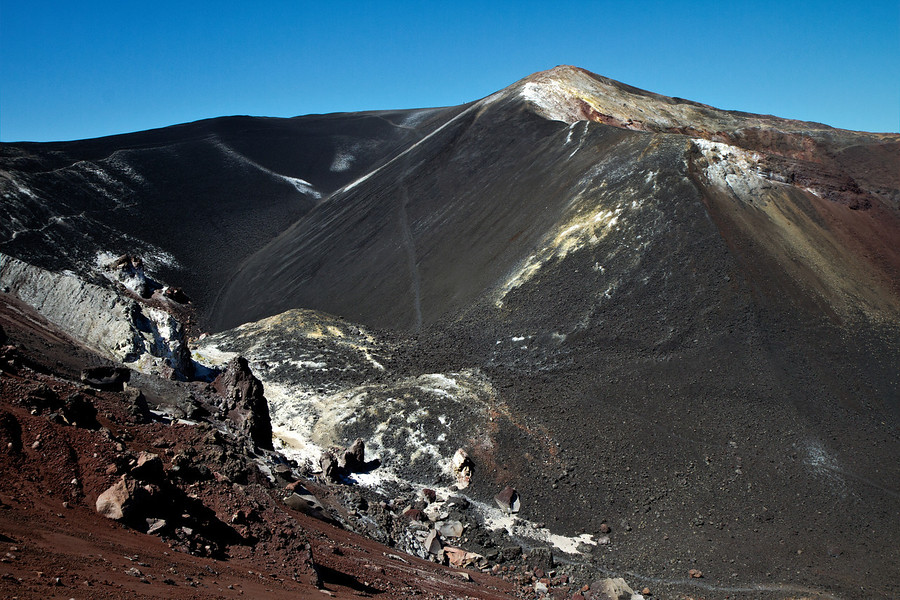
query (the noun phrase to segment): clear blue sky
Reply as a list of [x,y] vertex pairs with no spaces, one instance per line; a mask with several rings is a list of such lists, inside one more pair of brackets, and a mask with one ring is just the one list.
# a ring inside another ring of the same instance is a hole
[[0,140],[66,140],[133,131],[217,116],[239,114],[282,116],[327,112],[453,105],[481,98],[533,72],[570,63],[641,88],[726,108],[822,122],[841,128],[896,132],[900,126],[900,1],[822,2],[568,2],[315,2],[99,1],[0,0]]

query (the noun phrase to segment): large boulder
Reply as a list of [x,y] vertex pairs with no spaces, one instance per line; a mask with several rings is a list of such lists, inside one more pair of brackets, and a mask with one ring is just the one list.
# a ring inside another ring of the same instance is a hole
[[99,495],[95,507],[98,513],[110,519],[124,521],[129,521],[135,519],[150,494],[148,490],[143,487],[133,478],[123,475],[116,483]]
[[254,450],[259,449],[272,450],[272,429],[268,403],[264,395],[262,383],[253,374],[246,359],[238,355],[228,363],[225,369],[214,381],[214,387],[222,398],[226,418],[237,432],[243,433]]
[[365,443],[361,438],[357,438],[351,445],[344,450],[338,462],[339,467],[346,473],[363,473],[368,472],[380,466],[380,459],[375,459],[368,461],[365,460]]
[[114,391],[122,391],[126,383],[130,380],[131,370],[126,367],[104,366],[96,366],[83,369],[80,377],[82,382],[92,387],[103,390]]
[[593,582],[590,587],[591,597],[595,600],[630,600],[635,593],[628,585],[623,578],[607,578]]
[[157,454],[141,451],[138,456],[135,465],[130,472],[132,476],[140,480],[150,482],[158,482],[162,480],[164,476],[164,467],[161,459]]

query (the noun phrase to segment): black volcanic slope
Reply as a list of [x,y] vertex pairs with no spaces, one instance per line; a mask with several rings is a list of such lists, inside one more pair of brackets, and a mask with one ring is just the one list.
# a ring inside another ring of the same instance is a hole
[[777,597],[900,597],[900,460],[900,135],[841,131],[817,124],[723,111],[634,89],[569,66],[531,76],[481,101],[455,108],[278,119],[222,119],[112,138],[57,144],[3,144],[0,251],[36,263],[88,273],[97,251],[144,253],[161,278],[196,297],[203,327],[220,330],[299,307],[323,310],[386,331],[399,340],[407,370],[420,373],[478,368],[525,426],[545,432],[557,447],[521,449],[512,434],[493,450],[498,470],[482,473],[474,491],[486,497],[510,479],[522,494],[529,516],[563,532],[596,531],[604,518],[612,525],[617,545],[601,559],[605,568],[663,582],[683,580],[688,568],[700,568],[711,597],[737,593]]
[[312,209],[337,188],[369,171],[399,148],[427,134],[440,110],[298,117],[293,119],[237,117],[221,118],[144,132],[76,142],[40,144],[3,144],[0,148],[3,172],[0,181],[0,250],[42,266],[84,273],[95,263],[97,252],[140,254],[159,277],[186,290],[204,309],[242,261]]

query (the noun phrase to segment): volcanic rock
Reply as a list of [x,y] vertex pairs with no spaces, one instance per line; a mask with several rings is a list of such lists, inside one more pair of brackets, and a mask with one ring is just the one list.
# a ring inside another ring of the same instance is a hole
[[411,508],[403,511],[403,516],[407,519],[411,521],[426,523],[430,521],[430,520],[423,510],[416,508]]
[[246,359],[239,356],[230,361],[223,372],[216,379],[213,384],[217,391],[224,399],[223,409],[226,413],[227,419],[240,433],[246,435],[255,449],[272,449],[272,429],[267,400],[264,395],[262,383],[253,374]]
[[548,570],[554,566],[554,560],[551,548],[547,547],[535,547],[529,550],[527,560],[527,564],[533,568]]
[[164,477],[164,470],[162,461],[157,454],[141,451],[137,458],[135,466],[131,468],[130,475],[139,480],[151,482],[158,482]]
[[452,458],[451,463],[451,467],[456,480],[458,489],[464,489],[468,487],[471,481],[473,467],[473,463],[465,451],[461,449],[457,449]]
[[435,523],[435,527],[443,537],[451,537],[456,538],[461,537],[464,531],[464,527],[462,523],[454,520],[450,520],[446,521],[440,521]]
[[375,458],[371,461],[365,461],[365,443],[361,438],[357,438],[342,454],[338,462],[339,467],[348,473],[356,473],[367,472],[379,466],[381,461]]
[[522,556],[523,552],[521,546],[505,546],[500,549],[499,553],[499,557],[500,561],[505,562],[510,562],[518,560]]
[[130,380],[131,370],[124,367],[100,366],[82,370],[81,375],[81,381],[86,384],[98,389],[118,391],[122,391],[126,383]]
[[162,532],[168,525],[167,521],[163,519],[148,519],[147,522],[148,527],[146,533],[152,535],[158,534]]
[[634,593],[623,578],[607,578],[593,582],[590,587],[590,592],[594,600],[631,600]]
[[115,520],[130,520],[137,516],[138,511],[146,500],[148,495],[146,490],[135,480],[124,474],[116,483],[100,494],[96,502],[96,511],[107,518]]
[[[152,415],[146,398],[140,389],[131,387],[127,387],[123,393],[125,406],[128,415],[137,423],[149,423],[152,419]],[[155,446],[163,448],[167,446]],[[164,439],[162,443],[167,443]]]
[[459,496],[453,496],[447,497],[446,503],[448,507],[457,508],[461,510],[465,510],[469,508],[470,503],[465,497]]
[[337,459],[331,451],[324,451],[320,458],[320,465],[323,477],[328,481],[340,481],[341,470]]
[[441,539],[439,533],[434,529],[428,530],[428,532],[423,542],[423,546],[428,553],[435,556],[441,553],[442,545]]
[[450,546],[443,547],[444,556],[447,558],[449,566],[457,568],[464,568],[484,565],[485,561],[482,555],[456,547]]
[[520,499],[518,493],[514,488],[508,486],[494,496],[494,500],[499,507],[509,513],[517,513],[520,508]]

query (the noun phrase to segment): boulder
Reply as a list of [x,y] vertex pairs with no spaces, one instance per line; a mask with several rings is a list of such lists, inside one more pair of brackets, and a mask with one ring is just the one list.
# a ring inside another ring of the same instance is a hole
[[449,496],[446,501],[447,506],[452,508],[456,508],[460,510],[464,510],[468,509],[470,505],[469,501],[465,498],[461,496]]
[[140,389],[128,387],[124,392],[126,413],[138,424],[151,422],[153,417],[146,398]]
[[137,458],[136,464],[131,470],[131,475],[137,479],[150,482],[157,482],[164,478],[164,470],[162,461],[157,454],[141,451]]
[[449,520],[447,521],[443,521],[436,523],[436,527],[443,537],[451,537],[456,538],[461,537],[464,531],[464,525],[459,521]]
[[337,459],[331,451],[325,451],[320,458],[320,465],[322,472],[324,478],[329,481],[338,481],[340,477],[340,468]]
[[150,534],[154,534],[161,533],[167,526],[167,521],[163,519],[153,518],[147,519],[147,524],[148,528],[146,533]]
[[366,473],[380,466],[380,459],[376,458],[369,461],[365,461],[365,442],[358,437],[342,454],[338,462],[339,467],[346,473]]
[[555,565],[551,548],[547,547],[536,547],[529,550],[527,564],[533,568],[546,570],[550,569]]
[[147,490],[140,486],[137,481],[124,474],[116,483],[99,495],[95,507],[98,513],[110,519],[117,520],[130,520],[135,517],[142,503],[146,500]]
[[365,463],[365,446],[364,442],[361,438],[357,438],[344,452],[339,464],[343,468],[350,472],[357,472]]
[[467,551],[458,547],[446,546],[444,549],[444,554],[448,561],[449,566],[456,568],[463,568],[475,566],[480,566],[487,563],[482,555],[472,552]]
[[500,549],[498,558],[500,562],[509,562],[518,560],[522,555],[522,548],[519,546],[508,546]]
[[126,383],[129,381],[131,372],[130,369],[124,367],[102,366],[86,368],[81,371],[81,381],[90,386],[98,389],[112,391],[122,391]]
[[306,493],[302,494],[294,492],[283,499],[287,506],[308,515],[321,519],[325,519],[324,507],[314,495]]
[[607,578],[605,579],[596,581],[591,584],[590,589],[592,596],[595,600],[630,600],[635,593],[622,578]]
[[403,516],[407,519],[411,521],[421,522],[425,523],[429,522],[429,519],[425,512],[420,509],[416,508],[410,508],[403,512]]
[[458,489],[464,489],[470,485],[474,465],[465,451],[458,448],[451,460],[451,469],[456,480]]
[[254,450],[263,449],[272,450],[272,429],[268,403],[263,393],[263,385],[253,374],[246,359],[238,355],[228,363],[224,370],[216,379],[213,384],[216,390],[222,396],[226,418],[237,431],[245,435]]
[[496,504],[502,509],[509,513],[517,513],[520,508],[520,499],[518,494],[514,488],[508,486],[494,496]]
[[428,533],[423,543],[423,546],[428,553],[436,556],[440,554],[442,547],[440,536],[435,529],[431,529]]

